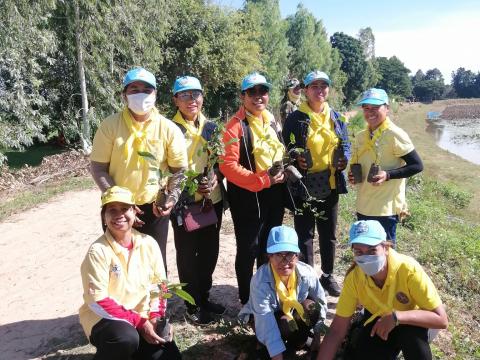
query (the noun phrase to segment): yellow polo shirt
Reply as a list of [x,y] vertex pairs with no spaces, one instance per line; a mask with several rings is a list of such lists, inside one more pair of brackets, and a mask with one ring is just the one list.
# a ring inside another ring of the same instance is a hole
[[102,319],[102,309],[96,302],[109,297],[127,309],[136,311],[141,317],[148,318],[150,307],[150,289],[152,284],[157,284],[166,277],[163,259],[158,244],[152,237],[133,230],[133,248],[130,252],[125,248],[118,244],[107,229],[106,233],[91,245],[81,265],[81,272],[84,294],[83,293],[84,303],[79,310],[80,323],[89,339],[92,327]]
[[[388,265],[388,274],[384,285],[381,289],[376,286],[372,279],[368,276],[357,266],[346,276],[336,309],[336,315],[344,317],[349,317],[353,315],[358,304],[362,305],[372,314],[380,313],[381,314],[390,312],[394,309],[400,311],[419,309],[428,310],[432,310],[441,305],[441,300],[435,287],[431,280],[420,265],[411,257],[397,253],[394,249],[389,249],[389,253],[387,257]],[[377,302],[369,296],[369,292],[375,296]],[[382,309],[378,304],[382,304],[389,309]],[[392,306],[388,307],[389,301],[391,302]],[[391,293],[392,299],[389,299]]]
[[[154,155],[158,161],[153,165],[147,160],[141,157],[137,162],[135,151],[130,147],[130,157],[125,145],[131,135],[123,116],[124,111],[111,115],[102,122],[94,137],[92,151],[90,157],[91,161],[109,163],[109,173],[116,185],[127,187],[134,195],[137,205],[153,202],[159,189],[159,175],[154,168],[158,167],[164,172],[170,167],[178,168],[187,166],[187,156],[184,136],[175,124],[161,115],[154,109],[149,119],[142,123],[132,120],[136,131],[146,133],[145,139],[140,148]],[[166,183],[167,179],[162,179],[162,183]]]
[[[383,183],[379,186],[374,186],[366,180],[371,165],[375,160],[375,154],[373,150],[365,146],[366,141],[370,138],[369,130],[365,129],[358,133],[352,154],[351,163],[357,162],[361,164],[363,179],[362,183],[356,185],[357,191],[357,197],[356,204],[357,212],[369,216],[388,216],[400,214],[407,206],[405,196],[405,189],[406,179],[392,179]],[[390,121],[389,128],[385,130],[378,140],[378,151],[380,155],[379,160],[381,170],[388,170],[398,168],[404,166],[405,162],[400,158],[414,150],[414,146],[406,132],[394,124]]]

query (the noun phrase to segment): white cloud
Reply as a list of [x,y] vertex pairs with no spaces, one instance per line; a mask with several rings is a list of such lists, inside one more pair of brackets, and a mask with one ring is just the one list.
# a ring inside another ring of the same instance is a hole
[[451,80],[451,73],[461,66],[476,73],[480,70],[480,47],[478,43],[480,39],[480,29],[479,24],[480,12],[451,14],[436,21],[411,30],[406,30],[382,32],[374,32],[376,43],[376,56],[383,56],[390,57],[395,55],[414,73],[419,69],[425,71],[437,67],[442,73],[447,83]]

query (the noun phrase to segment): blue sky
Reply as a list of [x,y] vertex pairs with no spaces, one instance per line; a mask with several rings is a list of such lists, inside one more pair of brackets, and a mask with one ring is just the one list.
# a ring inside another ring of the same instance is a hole
[[[283,17],[294,14],[300,2],[315,15],[317,19],[321,19],[329,35],[339,31],[356,36],[360,28],[371,27],[376,38],[376,55],[389,57],[395,55],[414,73],[419,69],[425,71],[435,67],[439,68],[448,83],[451,78],[451,72],[460,67],[476,72],[480,71],[480,0],[406,0],[393,2],[387,1],[331,0],[315,0],[292,1],[280,0],[281,13]],[[244,0],[215,0],[214,2],[229,7],[238,8],[243,6]]]

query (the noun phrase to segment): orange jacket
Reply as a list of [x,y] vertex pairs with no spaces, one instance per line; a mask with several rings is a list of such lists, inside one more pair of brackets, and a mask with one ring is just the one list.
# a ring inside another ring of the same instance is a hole
[[[225,155],[221,157],[223,161],[219,166],[221,171],[227,179],[230,182],[240,187],[253,192],[257,192],[270,187],[270,179],[266,170],[258,172],[254,172],[244,167],[239,163],[240,155],[240,147],[245,145],[243,137],[244,136],[241,124],[242,120],[247,119],[243,105],[226,125],[223,140],[225,147]],[[254,164],[255,160],[253,155],[251,155],[250,161]],[[230,140],[235,138],[239,140],[228,144]]]

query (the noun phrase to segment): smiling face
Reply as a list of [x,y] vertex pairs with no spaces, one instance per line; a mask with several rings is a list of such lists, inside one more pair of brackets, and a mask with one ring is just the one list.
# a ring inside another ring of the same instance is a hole
[[133,205],[127,204],[120,202],[112,202],[105,205],[104,215],[103,215],[105,224],[112,234],[117,234],[126,232],[131,230],[135,219],[135,211]]
[[364,115],[366,121],[370,130],[374,130],[379,127],[386,118],[388,114],[388,105],[384,104],[382,105],[362,104],[362,108]]
[[241,98],[246,110],[256,116],[259,116],[266,108],[268,104],[269,98],[269,90],[267,86],[261,85],[257,85],[248,89],[241,94]]
[[174,102],[178,109],[182,114],[185,120],[194,121],[198,115],[201,111],[203,104],[203,96],[202,91],[198,90],[189,90],[177,93],[173,98]]
[[329,94],[329,84],[322,80],[315,80],[306,87],[304,91],[306,97],[308,102],[311,107],[317,104],[322,104],[326,101]]
[[296,264],[298,260],[298,254],[291,252],[280,252],[269,255],[269,260],[271,264],[280,277],[288,277],[295,269]]

